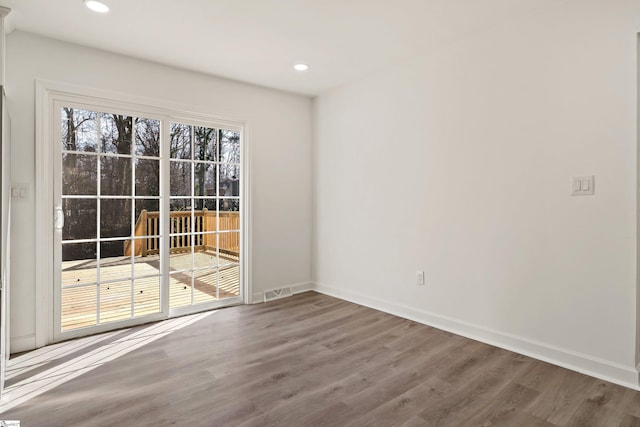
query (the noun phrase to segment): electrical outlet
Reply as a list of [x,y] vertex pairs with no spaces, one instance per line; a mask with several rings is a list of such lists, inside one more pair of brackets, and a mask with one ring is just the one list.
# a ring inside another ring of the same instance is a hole
[[416,284],[420,286],[424,286],[425,284],[425,278],[424,271],[420,270],[417,270],[416,273]]

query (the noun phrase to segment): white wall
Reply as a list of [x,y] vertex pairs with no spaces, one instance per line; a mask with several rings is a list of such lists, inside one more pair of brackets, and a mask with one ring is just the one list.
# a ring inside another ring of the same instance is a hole
[[14,202],[12,232],[12,284],[11,319],[12,351],[25,350],[34,346],[35,318],[35,278],[34,251],[36,240],[34,233],[34,166],[35,120],[34,90],[36,78],[68,83],[96,89],[114,91],[186,106],[196,111],[243,119],[249,121],[251,180],[252,246],[251,263],[253,292],[308,282],[311,278],[311,99],[303,97],[171,68],[152,63],[73,45],[21,32],[14,32],[7,37],[7,98],[13,125],[12,140],[12,182],[31,184],[31,196],[27,202]]
[[[640,6],[633,0],[568,0],[556,6],[448,46],[436,52],[411,59],[323,95],[315,100],[314,130],[314,278],[320,291],[390,311],[626,384],[637,384],[636,359],[636,48]],[[595,197],[569,197],[571,175],[596,175]],[[426,287],[417,287],[415,270],[426,270]]]

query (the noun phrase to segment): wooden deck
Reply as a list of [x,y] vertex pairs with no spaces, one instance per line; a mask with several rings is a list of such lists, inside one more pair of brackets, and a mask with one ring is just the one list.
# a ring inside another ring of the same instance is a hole
[[[96,282],[96,266],[94,261],[75,261],[63,262],[62,271],[62,332],[79,328],[123,320],[160,312],[160,267],[159,256],[135,257],[133,280],[131,278],[132,266],[130,257],[120,257],[101,260],[100,275],[100,282],[111,282],[78,287],[67,287],[79,284]],[[191,269],[191,254],[170,254],[169,304],[172,309],[193,304],[197,304],[240,295],[240,286],[238,258],[230,255],[222,255],[216,261],[216,254],[209,252],[195,252],[194,257],[195,267],[219,266],[191,272],[177,271]],[[96,317],[99,304],[99,321]],[[140,279],[134,277],[153,276]]]

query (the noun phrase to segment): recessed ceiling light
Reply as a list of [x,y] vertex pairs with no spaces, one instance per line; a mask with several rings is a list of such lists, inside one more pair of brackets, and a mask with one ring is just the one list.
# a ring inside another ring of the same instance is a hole
[[304,71],[308,70],[309,66],[306,64],[301,63],[294,65],[294,69],[298,71]]
[[102,13],[106,13],[109,11],[109,7],[105,4],[99,1],[93,0],[84,0],[84,3],[86,7],[95,12]]

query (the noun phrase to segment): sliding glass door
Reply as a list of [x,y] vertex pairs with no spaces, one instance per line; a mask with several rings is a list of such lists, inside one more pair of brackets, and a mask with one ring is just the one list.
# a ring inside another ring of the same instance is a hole
[[239,195],[240,175],[239,151],[240,133],[236,131],[178,123],[170,123],[170,220],[170,307],[174,309],[192,306],[200,303],[240,296],[240,199]]
[[54,121],[59,123],[55,164],[54,201],[56,212],[54,237],[56,273],[54,338],[58,339],[82,335],[211,308],[242,302],[241,270],[241,128],[216,124],[173,120],[170,116],[154,115],[87,105],[60,102],[56,104]]

